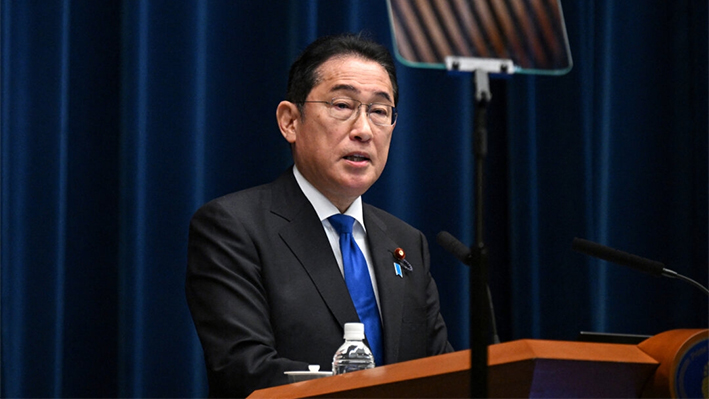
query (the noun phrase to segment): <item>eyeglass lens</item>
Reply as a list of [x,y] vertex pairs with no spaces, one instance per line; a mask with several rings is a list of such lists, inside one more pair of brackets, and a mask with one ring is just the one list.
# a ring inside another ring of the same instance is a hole
[[348,98],[333,98],[331,104],[329,108],[331,116],[337,119],[344,120],[351,118],[354,113],[358,113],[361,105],[367,106],[367,115],[374,124],[382,126],[389,126],[394,124],[396,120],[397,114],[394,108],[390,105],[378,103],[364,104],[356,100]]

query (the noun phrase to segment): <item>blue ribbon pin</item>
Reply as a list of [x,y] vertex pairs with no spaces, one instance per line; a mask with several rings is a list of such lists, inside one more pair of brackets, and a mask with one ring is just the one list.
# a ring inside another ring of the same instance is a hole
[[398,263],[394,262],[395,274],[402,278],[403,278],[403,274],[402,272],[401,265]]

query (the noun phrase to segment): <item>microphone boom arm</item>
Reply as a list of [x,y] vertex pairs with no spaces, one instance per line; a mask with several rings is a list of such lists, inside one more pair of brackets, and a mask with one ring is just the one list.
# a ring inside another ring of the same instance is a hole
[[668,269],[663,269],[662,276],[679,279],[692,285],[704,292],[709,297],[709,289],[708,289],[696,281],[690,278],[680,274]]

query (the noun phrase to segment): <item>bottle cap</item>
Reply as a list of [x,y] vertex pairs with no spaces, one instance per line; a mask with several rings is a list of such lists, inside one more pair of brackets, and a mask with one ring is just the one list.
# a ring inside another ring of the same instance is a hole
[[362,340],[365,338],[364,329],[364,323],[345,323],[344,328],[344,340]]

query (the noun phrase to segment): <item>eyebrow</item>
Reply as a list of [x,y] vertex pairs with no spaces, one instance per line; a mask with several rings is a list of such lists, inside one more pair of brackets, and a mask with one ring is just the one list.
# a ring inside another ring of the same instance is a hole
[[[330,92],[341,91],[339,90],[349,91],[354,93],[357,94],[362,93],[358,89],[351,85],[343,84],[333,86],[330,90]],[[387,100],[391,102],[392,102],[390,95],[386,92],[382,91],[374,92],[375,96],[382,97]]]

